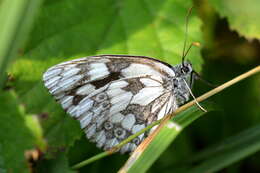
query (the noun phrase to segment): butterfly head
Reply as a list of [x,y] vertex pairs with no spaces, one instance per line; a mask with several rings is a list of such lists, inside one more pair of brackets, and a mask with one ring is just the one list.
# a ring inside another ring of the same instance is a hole
[[184,78],[188,76],[190,76],[193,71],[192,64],[190,63],[191,62],[185,61],[184,62],[180,64],[173,67],[173,69],[175,73],[176,77],[180,77]]
[[191,74],[193,70],[192,67],[191,63],[187,61],[185,63],[184,61],[181,65],[181,69],[179,70],[181,70],[181,74],[184,75]]

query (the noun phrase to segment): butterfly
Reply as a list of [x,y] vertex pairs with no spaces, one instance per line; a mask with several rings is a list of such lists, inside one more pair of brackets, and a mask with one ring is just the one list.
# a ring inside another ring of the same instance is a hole
[[[61,63],[50,68],[44,73],[43,77],[44,85],[68,114],[79,121],[81,127],[89,140],[96,143],[97,147],[102,148],[106,150],[110,149],[128,137],[134,134],[153,122],[162,118],[166,115],[171,113],[181,105],[188,101],[191,93],[190,90],[193,80],[192,73],[193,71],[191,63],[184,61],[180,64],[174,66],[150,57],[140,56],[118,55],[101,55],[99,56],[92,56],[73,60]],[[131,152],[150,134],[147,132],[138,136],[120,149],[121,153]]]

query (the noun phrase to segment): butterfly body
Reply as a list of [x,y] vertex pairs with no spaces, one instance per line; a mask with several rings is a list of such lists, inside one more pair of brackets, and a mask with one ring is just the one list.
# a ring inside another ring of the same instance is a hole
[[[109,149],[128,137],[134,134],[153,122],[176,110],[180,105],[188,101],[190,95],[187,84],[192,80],[191,74],[192,70],[190,63],[185,62],[181,64],[174,66],[149,57],[120,55],[100,55],[68,61],[54,66],[49,69],[44,73],[43,78],[44,83],[48,90],[69,114],[80,122],[81,127],[86,134],[87,138],[96,143],[99,148]],[[121,148],[120,152],[124,153],[133,151],[148,134],[146,133],[139,136]]]

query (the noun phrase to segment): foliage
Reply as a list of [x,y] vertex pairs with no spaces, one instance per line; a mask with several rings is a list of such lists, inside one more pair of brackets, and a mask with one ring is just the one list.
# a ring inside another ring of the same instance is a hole
[[[238,1],[206,0],[185,1],[181,0],[126,0],[122,1],[110,0],[73,0],[61,0],[57,1],[45,0],[37,14],[36,12],[40,5],[40,0],[35,6],[29,0],[17,1],[1,0],[0,18],[6,28],[0,29],[0,43],[0,83],[1,87],[0,98],[0,172],[75,172],[71,166],[100,152],[93,144],[86,140],[78,122],[69,117],[55,101],[43,86],[42,79],[42,73],[51,66],[60,62],[80,57],[102,54],[125,54],[150,56],[172,64],[180,63],[185,37],[185,18],[188,10],[193,4],[194,8],[189,18],[188,45],[195,41],[201,43],[201,48],[192,48],[188,55],[187,59],[192,62],[195,70],[200,73],[203,78],[215,84],[220,84],[250,69],[259,64],[260,49],[259,38],[260,25],[257,19],[260,9],[259,2],[242,0]],[[153,144],[155,157],[145,156],[144,160],[148,160],[146,166],[142,163],[132,168],[141,171],[149,169],[149,172],[168,171],[182,172],[193,171],[201,172],[216,171],[224,169],[228,172],[246,172],[259,172],[259,130],[260,76],[257,75],[238,84],[209,99],[205,107],[209,110],[215,110],[215,104],[222,111],[211,111],[200,116],[202,112],[191,110],[178,116],[190,116],[190,120],[183,121],[188,125],[181,132],[177,138],[174,132],[167,131],[168,137],[160,138],[161,143]],[[119,170],[127,160],[127,155],[116,154],[100,160],[79,169],[79,172],[114,172]],[[193,89],[195,95],[197,96],[212,88],[197,80]],[[38,157],[31,156],[29,151],[36,153]],[[191,124],[196,117],[201,117]],[[21,10],[7,10],[16,8]]]
[[256,0],[250,1],[240,0],[239,2],[236,0],[231,0],[227,1],[223,0],[209,0],[211,4],[217,11],[220,15],[221,17],[225,17],[227,18],[230,25],[230,28],[236,30],[240,34],[250,39],[256,38],[259,39],[260,37],[260,30],[259,32],[260,24],[258,17],[260,16],[259,5],[260,7],[260,2]]

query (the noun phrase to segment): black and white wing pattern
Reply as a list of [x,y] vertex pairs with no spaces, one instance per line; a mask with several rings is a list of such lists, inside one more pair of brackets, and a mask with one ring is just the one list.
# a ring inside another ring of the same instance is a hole
[[[146,57],[119,55],[102,55],[83,58],[65,62],[54,66],[47,70],[43,76],[44,85],[48,88],[49,91],[61,105],[65,111],[80,122],[81,127],[84,131],[87,138],[96,143],[98,147],[106,150],[111,148],[133,134],[141,130],[154,121],[162,118],[176,109],[180,102],[179,100],[188,99],[189,95],[185,92],[181,96],[175,97],[179,93],[178,88],[180,88],[177,74],[179,66],[173,67],[167,64],[151,58]],[[134,150],[147,135],[146,132],[130,142],[120,149],[120,153],[130,152]]]

